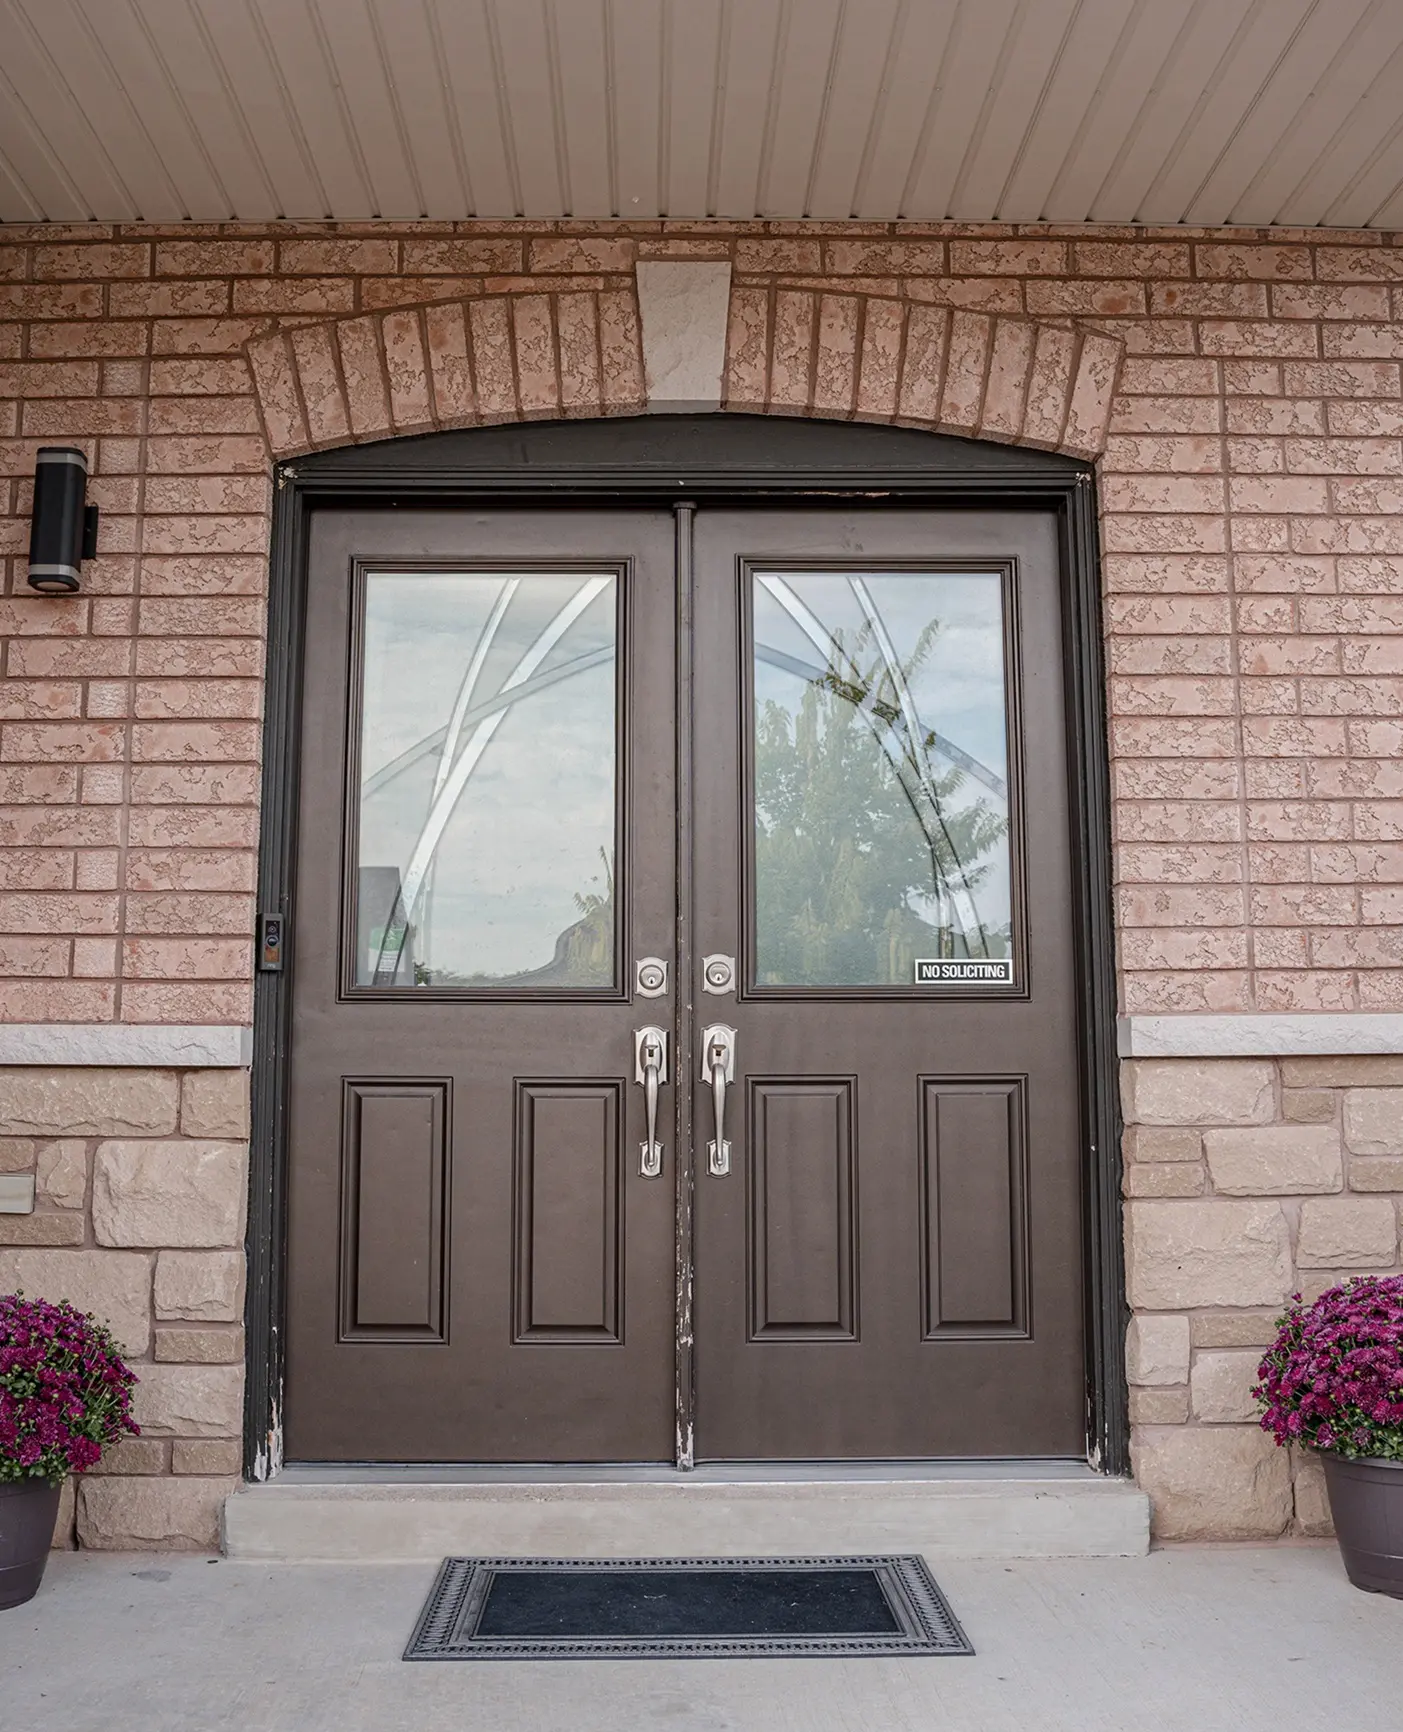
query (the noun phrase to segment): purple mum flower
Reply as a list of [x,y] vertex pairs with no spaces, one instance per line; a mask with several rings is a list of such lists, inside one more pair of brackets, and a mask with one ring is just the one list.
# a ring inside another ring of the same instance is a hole
[[68,1304],[26,1299],[19,1293],[0,1296],[0,1483],[38,1477],[58,1485],[69,1473],[80,1473],[96,1465],[104,1449],[126,1435],[140,1434],[131,1416],[131,1391],[136,1381],[107,1328]]
[[1403,1276],[1361,1276],[1332,1287],[1308,1308],[1297,1293],[1279,1320],[1277,1338],[1262,1360],[1253,1394],[1262,1409],[1261,1425],[1283,1446],[1293,1441],[1317,1450],[1334,1451],[1347,1458],[1373,1457],[1403,1461]]

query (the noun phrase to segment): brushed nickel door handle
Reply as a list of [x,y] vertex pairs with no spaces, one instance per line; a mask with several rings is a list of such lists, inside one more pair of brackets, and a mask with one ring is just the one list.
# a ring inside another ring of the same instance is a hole
[[726,1176],[730,1170],[730,1145],[725,1136],[725,1106],[727,1085],[734,1080],[736,1031],[725,1024],[710,1025],[703,1031],[702,1042],[703,1057],[701,1075],[703,1081],[709,1083],[712,1091],[715,1131],[714,1139],[708,1143],[708,1170],[712,1176]]
[[667,1033],[657,1026],[647,1026],[635,1031],[635,1079],[645,1090],[646,1139],[641,1146],[641,1177],[656,1178],[661,1174],[663,1147],[657,1136],[658,1099],[660,1086],[667,1082]]

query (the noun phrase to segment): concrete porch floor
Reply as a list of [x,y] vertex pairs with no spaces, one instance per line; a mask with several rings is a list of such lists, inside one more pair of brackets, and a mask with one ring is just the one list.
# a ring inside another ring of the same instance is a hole
[[1376,1725],[1403,1693],[1403,1604],[1350,1588],[1332,1544],[1168,1550],[1133,1559],[941,1561],[936,1574],[979,1651],[973,1659],[403,1664],[398,1657],[434,1574],[431,1564],[270,1564],[164,1554],[55,1554],[37,1600],[0,1616],[0,1727],[28,1732],[363,1732],[771,1732],[1243,1732],[1318,1732],[1329,1725]]

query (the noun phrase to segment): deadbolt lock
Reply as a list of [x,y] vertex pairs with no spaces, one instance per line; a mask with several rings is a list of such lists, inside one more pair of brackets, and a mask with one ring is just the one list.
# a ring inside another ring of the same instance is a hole
[[668,964],[663,959],[650,956],[637,961],[635,973],[636,991],[640,997],[657,998],[665,995],[668,988]]
[[735,958],[726,955],[714,954],[703,957],[703,991],[714,994],[726,994],[735,990]]

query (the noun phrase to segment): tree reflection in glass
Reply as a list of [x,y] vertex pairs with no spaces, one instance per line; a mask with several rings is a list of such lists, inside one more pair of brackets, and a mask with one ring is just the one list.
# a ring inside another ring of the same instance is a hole
[[615,687],[617,580],[612,574],[533,572],[519,573],[374,573],[366,579],[354,982],[362,986],[484,990],[609,988],[616,979],[613,865],[616,809]]
[[754,730],[757,977],[759,985],[912,985],[917,958],[998,958],[1010,955],[1010,902],[1001,577],[996,573],[784,573],[757,573],[754,580],[755,692]]

